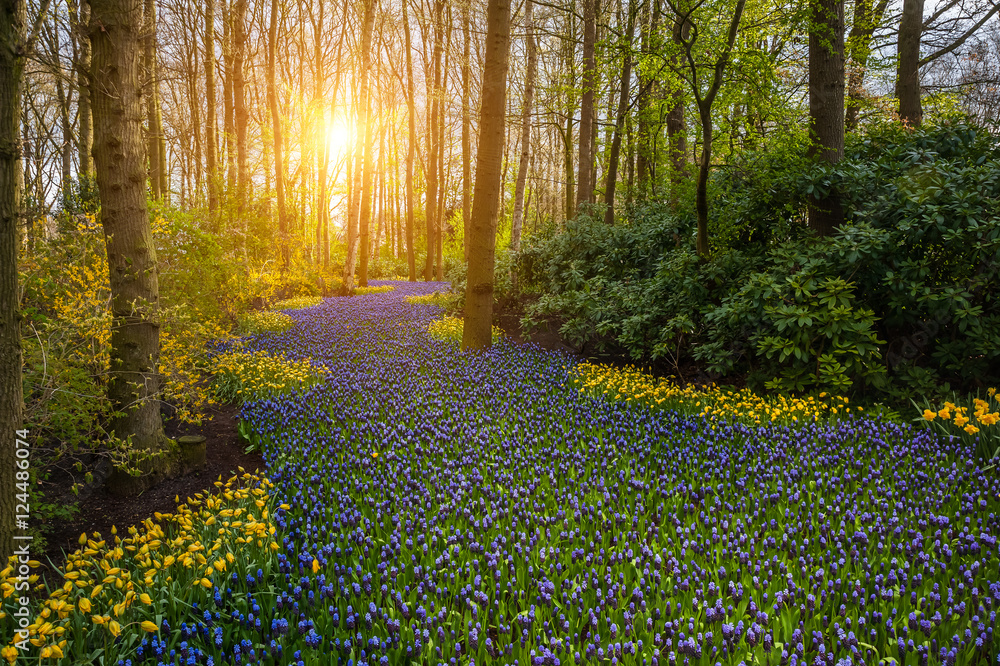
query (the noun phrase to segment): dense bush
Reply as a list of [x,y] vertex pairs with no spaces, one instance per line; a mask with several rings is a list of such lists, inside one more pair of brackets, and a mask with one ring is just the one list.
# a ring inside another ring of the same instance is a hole
[[[887,125],[849,143],[844,161],[834,167],[818,167],[793,151],[754,156],[714,178],[711,233],[715,243],[711,260],[701,263],[694,254],[691,219],[663,204],[646,204],[614,227],[582,215],[557,232],[535,236],[516,259],[520,290],[537,297],[527,310],[528,321],[554,314],[563,318],[562,334],[576,343],[596,340],[617,345],[636,359],[665,359],[675,366],[690,357],[715,373],[748,372],[751,380],[785,390],[875,391],[901,401],[912,391],[935,392],[989,385],[1000,378],[1000,154],[997,134],[962,123],[947,123],[914,131]],[[817,239],[803,227],[808,199],[832,191],[840,195],[846,221],[832,238]]]

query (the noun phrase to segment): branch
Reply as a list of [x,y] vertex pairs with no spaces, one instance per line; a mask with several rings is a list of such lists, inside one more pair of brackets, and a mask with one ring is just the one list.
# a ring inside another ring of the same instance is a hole
[[980,28],[994,15],[1000,10],[1000,2],[996,2],[991,10],[984,15],[982,19],[973,26],[957,40],[947,47],[942,48],[935,52],[921,59],[918,63],[918,67],[922,67],[931,62],[957,49],[971,36]]
[[34,43],[37,39],[51,0],[42,0],[39,10],[32,27],[25,40],[20,46],[18,50],[20,55],[26,55],[32,48]]

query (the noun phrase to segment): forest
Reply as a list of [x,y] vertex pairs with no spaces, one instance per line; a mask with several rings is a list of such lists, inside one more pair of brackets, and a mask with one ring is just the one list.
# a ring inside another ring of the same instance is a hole
[[718,664],[988,664],[1000,661],[996,623],[1000,578],[1000,2],[978,0],[0,0],[0,661],[15,664]]

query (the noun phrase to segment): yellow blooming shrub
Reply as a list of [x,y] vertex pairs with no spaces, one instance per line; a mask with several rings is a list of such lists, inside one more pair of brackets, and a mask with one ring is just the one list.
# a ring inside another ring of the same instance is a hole
[[293,360],[283,356],[273,356],[261,351],[251,353],[234,350],[220,355],[214,359],[214,369],[213,387],[216,395],[223,400],[241,403],[284,394],[296,389],[306,388],[320,382],[326,373],[323,368],[312,364],[309,359]]
[[1000,429],[997,425],[1000,420],[1000,401],[998,401],[995,388],[989,388],[986,393],[986,400],[977,396],[963,399],[953,396],[953,401],[946,401],[937,408],[925,399],[923,407],[915,402],[914,406],[923,413],[915,420],[925,422],[942,435],[960,438],[973,447],[981,458],[988,460],[1000,455]]
[[[447,316],[443,318],[434,320],[429,324],[427,329],[431,337],[442,341],[460,345],[462,341],[464,326],[464,321],[461,317]],[[502,330],[493,325],[492,330],[492,336],[493,342],[497,342],[502,335]]]
[[[36,597],[35,614],[28,626],[29,657],[34,661],[67,658],[74,663],[114,663],[135,646],[133,639],[116,642],[114,638],[158,632],[162,618],[181,618],[195,602],[202,608],[209,607],[216,584],[234,573],[241,579],[260,570],[266,580],[277,567],[276,527],[271,518],[273,501],[269,493],[273,485],[266,477],[241,471],[242,475],[225,482],[217,481],[218,494],[194,496],[170,514],[156,514],[122,539],[113,527],[110,539],[97,533],[80,535],[80,549],[67,557],[61,582],[47,591],[33,579]],[[13,565],[0,572],[0,636],[14,636],[14,613],[19,607],[14,588],[17,581]],[[0,653],[13,665],[17,653],[12,640]]]
[[577,365],[570,370],[570,383],[582,392],[593,396],[638,403],[654,408],[663,408],[717,420],[737,420],[755,424],[770,422],[789,423],[811,421],[851,412],[847,398],[820,393],[818,397],[795,397],[783,395],[761,396],[748,389],[739,390],[711,385],[706,387],[680,386],[669,379],[656,377],[633,366],[623,368],[587,362]]

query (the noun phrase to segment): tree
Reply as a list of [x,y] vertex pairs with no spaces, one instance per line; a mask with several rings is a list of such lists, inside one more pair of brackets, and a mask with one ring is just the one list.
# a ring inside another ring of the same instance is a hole
[[592,181],[592,172],[594,157],[593,133],[594,99],[597,75],[596,70],[595,46],[596,38],[596,0],[584,0],[583,73],[580,118],[578,171],[576,204],[578,212],[581,207],[590,203],[593,192]]
[[159,199],[167,194],[167,179],[166,152],[159,98],[158,70],[156,60],[156,41],[157,25],[155,0],[145,0],[145,14],[146,26],[143,41],[143,66],[146,86],[145,99],[147,122],[147,147],[148,173],[153,199]]
[[288,233],[288,221],[285,197],[285,174],[283,152],[282,120],[277,95],[276,70],[277,26],[279,9],[278,0],[272,0],[268,38],[267,94],[272,124],[274,161],[278,215],[280,266],[283,271],[287,267],[289,260]]
[[[94,158],[101,205],[100,219],[105,233],[111,297],[112,328],[108,395],[114,409],[111,427],[117,438],[129,441],[131,449],[148,454],[164,454],[168,441],[163,432],[158,400],[159,316],[158,275],[155,250],[146,205],[141,93],[142,87],[139,59],[143,20],[142,5],[134,0],[93,0],[90,29],[92,48],[92,94],[94,130]],[[138,492],[168,470],[169,460],[165,455],[141,461],[140,468],[147,475],[134,483],[119,472],[108,479],[110,490],[120,492]]]
[[233,98],[237,161],[237,188],[239,204],[241,211],[246,203],[249,181],[249,171],[247,151],[247,137],[248,115],[246,103],[244,65],[246,48],[246,0],[235,0],[232,13],[233,33]]
[[[207,106],[206,123],[206,159],[209,211],[213,229],[218,229],[216,215],[219,203],[219,177],[217,165],[217,136],[215,67],[216,69],[215,48],[215,0],[205,0],[205,7],[204,58]],[[281,160],[280,155],[276,161],[276,166]]]
[[352,175],[349,187],[352,191],[348,214],[347,243],[347,254],[344,265],[342,291],[349,294],[354,289],[354,275],[360,242],[358,235],[363,189],[363,169],[366,158],[365,153],[365,143],[370,144],[370,134],[367,129],[369,121],[368,115],[369,75],[371,64],[371,43],[377,0],[365,0],[365,7],[361,46],[362,63],[358,76],[360,82],[358,93],[355,99],[356,119],[356,141]]
[[532,0],[526,0],[524,20],[526,33],[527,69],[522,107],[521,121],[520,154],[518,170],[516,180],[510,247],[513,252],[519,252],[524,212],[524,203],[525,187],[529,161],[530,137],[533,98],[536,69],[536,52],[532,16]]
[[[921,100],[920,70],[927,65],[955,51],[1000,11],[1000,2],[972,3],[970,11],[961,0],[950,0],[938,6],[932,16],[925,20],[923,16],[924,0],[904,0],[898,35],[897,49],[898,55],[895,95],[899,101],[899,119],[913,127],[921,126],[923,115]],[[924,57],[920,56],[923,35],[931,31],[945,33],[945,37],[938,40],[937,48]],[[941,27],[934,27],[940,18]]]
[[[711,166],[713,137],[712,107],[723,82],[723,77],[735,44],[746,0],[738,0],[732,12],[723,42],[712,48],[707,46],[695,48],[702,33],[692,16],[702,3],[695,3],[690,6],[677,4],[672,0],[668,0],[675,15],[674,39],[681,52],[678,74],[687,82],[694,95],[701,125],[702,139],[696,194],[697,231],[696,250],[700,260],[709,259],[707,182]],[[702,70],[710,71],[710,77],[703,76]],[[701,60],[708,53],[709,61]]]
[[487,15],[485,59],[483,73],[475,188],[469,238],[469,258],[464,325],[462,346],[464,350],[489,348],[492,342],[492,314],[494,283],[494,262],[496,223],[502,186],[502,167],[505,136],[506,91],[509,55],[510,29],[510,0],[489,0]]
[[626,39],[624,43],[625,53],[621,80],[620,93],[613,138],[610,152],[605,191],[605,222],[610,225],[614,222],[614,204],[618,167],[623,133],[628,106],[632,64],[632,55],[631,44],[634,33],[635,10],[634,3],[629,12],[628,25],[626,31]]
[[405,185],[406,211],[406,230],[408,277],[411,282],[416,281],[416,274],[414,248],[414,202],[413,189],[414,167],[414,156],[416,145],[416,121],[414,83],[413,76],[411,35],[407,9],[409,0],[402,0],[403,24],[406,53],[406,92],[408,116],[408,134]]
[[[462,132],[461,136],[462,150],[462,202],[463,238],[468,238],[471,215],[471,194],[472,190],[471,159],[471,100],[471,49],[470,26],[471,22],[470,9],[471,0],[461,0],[463,35],[463,50],[461,70],[462,78]],[[468,244],[465,242],[463,249],[465,262],[468,262]]]
[[847,38],[846,49],[850,64],[847,87],[848,99],[846,103],[845,132],[853,131],[857,125],[863,97],[863,80],[872,51],[872,40],[874,32],[881,24],[888,5],[888,0],[880,0],[873,6],[871,0],[855,0],[853,21],[849,37]]
[[902,15],[899,26],[897,50],[898,58],[895,94],[899,102],[899,112],[900,120],[914,127],[921,126],[923,114],[920,97],[919,69],[921,36],[923,25],[924,0],[904,0]]
[[[844,0],[813,0],[809,37],[809,65],[810,155],[827,164],[836,164],[844,156],[844,95],[845,81],[844,58]],[[819,236],[830,236],[843,220],[843,212],[836,192],[830,192],[822,196],[814,196],[809,207],[809,225]]]
[[27,32],[27,9],[25,0],[15,0],[0,3],[0,429],[0,488],[5,489],[0,499],[0,564],[6,566],[7,559],[13,553],[15,524],[16,453],[23,415],[22,366],[18,288],[18,252],[21,235],[19,229],[23,222],[21,207],[22,193],[20,135],[23,77],[26,57],[38,33],[49,2],[44,1],[31,32]]
[[78,139],[77,143],[78,161],[78,172],[81,176],[89,178],[93,172],[92,159],[93,136],[90,86],[91,46],[88,35],[90,16],[90,0],[80,0],[78,8],[71,4],[71,21],[79,47],[78,55],[75,63],[78,94]]

